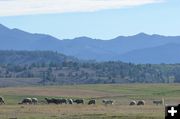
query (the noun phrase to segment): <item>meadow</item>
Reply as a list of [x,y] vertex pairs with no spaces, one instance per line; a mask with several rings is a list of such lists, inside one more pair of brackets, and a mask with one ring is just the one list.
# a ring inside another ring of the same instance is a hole
[[[163,105],[156,105],[151,102],[154,100],[160,100],[164,98],[166,104],[180,104],[180,84],[93,84],[91,85],[75,85],[53,86],[42,86],[36,87],[38,86],[30,87],[14,87],[0,88],[0,96],[4,96],[6,103],[5,105],[0,105],[0,119],[164,119],[165,110]],[[44,97],[72,98],[82,98],[86,100],[86,104],[82,105],[75,105],[77,104],[71,105],[58,105],[50,104],[52,105],[45,104]],[[37,97],[40,103],[37,105],[17,105],[21,100],[27,97]],[[129,106],[129,102],[132,100],[146,100],[146,106]],[[113,105],[105,105],[101,103],[102,99],[113,99],[116,103]],[[97,105],[87,105],[88,100],[92,99],[94,97],[97,101]]]

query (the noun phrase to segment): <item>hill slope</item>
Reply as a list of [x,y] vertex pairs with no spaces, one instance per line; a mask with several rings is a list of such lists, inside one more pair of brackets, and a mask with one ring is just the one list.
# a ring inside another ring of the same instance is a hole
[[93,84],[100,83],[98,84],[107,83],[163,83],[176,82],[180,82],[180,64],[167,65],[169,64],[153,64],[155,65],[147,64],[139,64],[137,65],[129,63],[117,62],[110,61],[108,62],[93,62],[77,60],[77,59],[60,54],[56,52],[46,51],[0,51],[0,87],[21,85],[40,85],[51,84],[55,85],[60,84]]
[[79,61],[76,58],[67,56],[64,55],[56,52],[48,51],[0,51],[0,62],[1,66],[3,64],[22,65],[32,64],[35,63],[35,64],[42,63],[40,64],[45,63],[43,64],[56,63],[56,64],[61,63],[67,61],[75,61],[73,62]]
[[120,59],[123,61],[129,62],[140,63],[144,63],[144,64],[148,63],[159,64],[164,62],[165,63],[171,64],[175,63],[179,63],[180,61],[180,57],[177,53],[179,50],[180,52],[180,44],[170,44],[172,43],[160,46],[149,48],[135,50],[124,54],[125,55],[121,55]]
[[[122,60],[126,62],[130,62],[128,61],[142,63],[146,62],[146,61],[142,59],[148,59],[151,57],[148,55],[144,55],[144,58],[139,60],[135,61],[128,57],[124,58],[123,57],[129,55],[129,51],[133,57],[139,57],[136,52],[137,52],[141,49],[151,48],[152,52],[150,53],[157,55],[155,51],[157,50],[162,51],[157,48],[160,46],[161,46],[174,43],[175,44],[180,44],[180,36],[171,36],[171,37],[156,35],[149,35],[142,33],[132,36],[120,36],[116,38],[109,40],[92,39],[87,37],[81,37],[73,39],[60,40],[54,37],[48,35],[40,34],[34,34],[22,31],[18,29],[10,29],[2,25],[0,25],[0,50],[46,50],[57,51],[66,55],[69,55],[77,57],[83,59],[94,59],[99,61],[118,60]],[[148,62],[151,63],[157,62],[160,63],[167,63],[171,62],[176,64],[178,60],[175,60],[169,61],[171,54],[166,53],[167,59],[161,61],[159,58],[154,57],[153,62]],[[176,53],[176,48],[171,47],[171,51]],[[156,48],[156,50],[153,50],[153,48]],[[127,55],[124,54],[128,53]],[[161,54],[160,51],[159,54]],[[169,62],[166,61],[168,60]]]

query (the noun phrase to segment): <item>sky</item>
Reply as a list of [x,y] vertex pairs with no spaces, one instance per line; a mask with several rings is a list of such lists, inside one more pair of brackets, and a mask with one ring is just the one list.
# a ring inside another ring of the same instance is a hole
[[180,9],[180,0],[37,0],[0,0],[0,23],[10,28],[16,28],[27,31],[27,32],[49,34],[56,37],[60,39],[70,39],[78,37],[85,36],[98,39],[103,39],[105,40],[114,38],[118,36],[125,36],[134,35],[143,32],[149,34],[157,34],[169,36],[175,36],[180,35],[180,17],[179,13]]

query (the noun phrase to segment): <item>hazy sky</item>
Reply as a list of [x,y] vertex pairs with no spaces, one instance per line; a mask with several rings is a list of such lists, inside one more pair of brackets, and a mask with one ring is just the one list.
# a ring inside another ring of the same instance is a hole
[[94,38],[108,39],[116,37],[120,35],[132,35],[136,34],[140,32],[144,32],[150,34],[175,35],[180,35],[180,17],[179,13],[180,9],[180,0],[0,0],[0,23],[10,28],[18,28],[29,32],[36,33],[43,33],[52,35],[61,39],[72,38],[82,36],[86,36]]

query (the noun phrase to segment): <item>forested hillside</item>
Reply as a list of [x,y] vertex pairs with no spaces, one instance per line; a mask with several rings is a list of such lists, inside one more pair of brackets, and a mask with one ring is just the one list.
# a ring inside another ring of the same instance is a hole
[[8,86],[12,84],[16,85],[15,81],[18,81],[17,85],[21,85],[21,83],[24,85],[32,84],[35,85],[58,84],[78,84],[113,83],[165,83],[180,82],[180,64],[161,64],[157,65],[147,64],[138,64],[124,63],[119,61],[115,62],[105,62],[85,61],[77,60],[76,58],[68,57],[64,55],[55,52],[45,51],[0,51],[0,80],[1,82],[0,86]]
[[36,63],[36,64],[38,63],[42,64],[44,63],[49,64],[50,62],[57,63],[61,63],[65,61],[77,61],[77,59],[73,57],[67,56],[64,55],[56,52],[48,51],[19,51],[10,50],[6,51],[0,51],[0,64],[4,64],[21,65],[26,65]]

